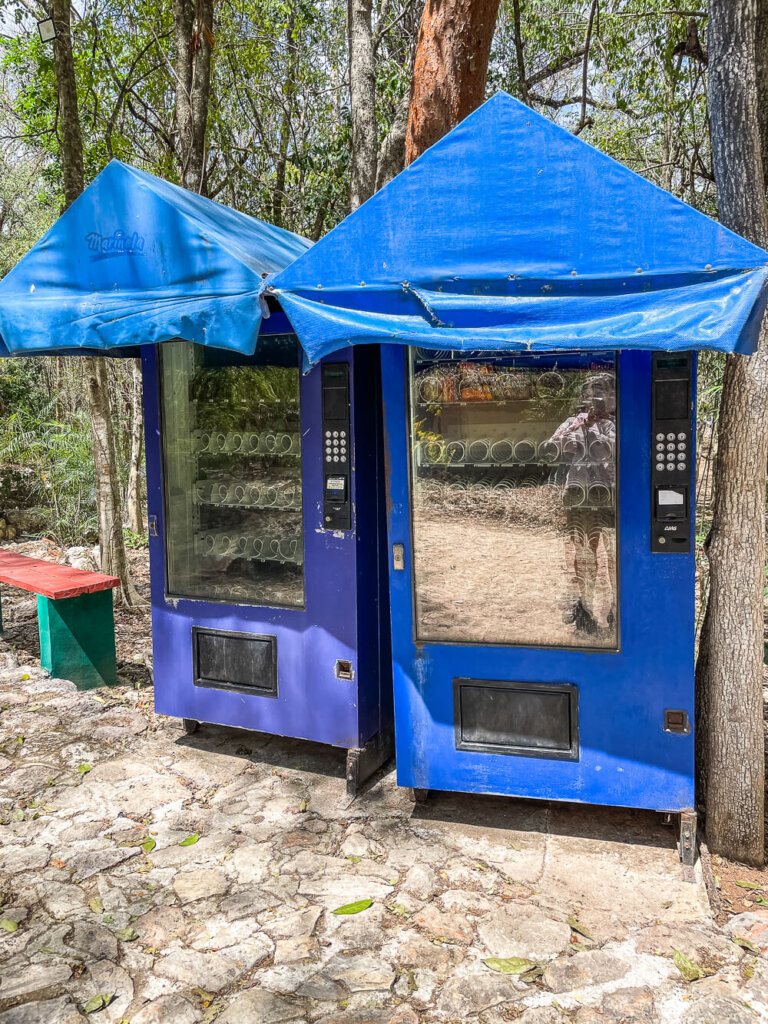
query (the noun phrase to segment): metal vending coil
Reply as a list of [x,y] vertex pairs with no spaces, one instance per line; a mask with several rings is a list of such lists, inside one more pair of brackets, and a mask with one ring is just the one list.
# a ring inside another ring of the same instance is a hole
[[613,453],[613,444],[609,438],[602,437],[592,438],[589,444],[589,457],[590,461],[601,463],[605,463],[611,460]]
[[470,461],[475,462],[484,462],[488,461],[490,453],[490,441],[487,439],[478,439],[469,443],[467,451]]
[[516,486],[515,482],[509,479],[503,479],[495,482],[493,485],[493,492],[502,492],[516,489]]
[[232,549],[232,553],[238,557],[244,557],[247,555],[249,544],[249,539],[244,536],[240,536],[233,542]]
[[551,395],[555,395],[562,391],[565,385],[565,381],[562,375],[556,371],[546,371],[539,376],[536,382],[536,387],[538,391]]
[[211,436],[210,432],[199,430],[193,431],[193,452],[197,454],[203,453],[209,450],[211,440]]
[[516,461],[523,463],[531,462],[535,459],[536,453],[536,444],[532,440],[524,439],[516,443],[514,447],[514,456]]
[[241,450],[243,443],[243,434],[233,432],[226,435],[225,451],[229,454],[233,454],[238,452]]
[[200,545],[201,553],[205,555],[213,554],[215,546],[216,537],[212,534],[204,534],[200,540]]
[[260,443],[260,435],[254,431],[245,436],[243,445],[243,449],[249,454],[256,454],[258,451]]
[[583,441],[577,437],[571,436],[565,438],[562,445],[563,455],[568,457],[569,461],[577,462],[583,460],[586,454],[586,447]]
[[490,455],[493,461],[498,462],[506,462],[512,460],[514,453],[514,446],[511,440],[507,439],[503,439],[493,443],[490,448]]
[[606,484],[601,482],[594,482],[589,485],[587,492],[587,504],[591,506],[601,507],[610,506],[612,503],[612,496],[610,487]]
[[225,555],[229,552],[233,538],[226,534],[219,534],[215,536],[214,553],[218,555]]
[[587,495],[586,488],[579,482],[571,482],[564,488],[562,501],[565,507],[577,507],[584,504]]
[[445,445],[441,442],[432,440],[424,443],[422,448],[426,461],[433,464],[441,462],[443,458],[445,450]]
[[261,504],[261,498],[262,494],[261,487],[258,483],[252,483],[248,485],[247,492],[247,503],[251,506],[257,506]]
[[439,401],[442,395],[443,383],[438,376],[431,375],[422,378],[419,382],[418,388],[418,392],[420,400],[426,403],[433,403]]
[[287,434],[278,435],[276,450],[282,454],[287,454],[291,452],[294,446],[294,439],[293,435]]
[[559,459],[560,453],[560,447],[557,441],[547,440],[539,443],[537,455],[540,462],[550,464],[555,463]]
[[426,479],[419,481],[420,496],[424,501],[434,505],[440,505],[444,500],[444,485],[439,481]]
[[262,446],[264,451],[268,453],[274,453],[277,447],[277,435],[269,433],[262,436]]
[[445,454],[447,461],[451,464],[462,464],[466,459],[466,446],[465,442],[459,440],[455,440],[448,443],[445,447]]

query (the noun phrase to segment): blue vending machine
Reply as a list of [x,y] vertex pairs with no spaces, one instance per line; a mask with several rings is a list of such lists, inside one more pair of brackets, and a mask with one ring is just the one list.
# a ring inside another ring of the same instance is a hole
[[347,750],[347,795],[351,799],[368,776],[392,754],[392,710],[384,518],[379,351],[371,347],[330,357],[302,375],[300,346],[285,317],[276,311],[263,325],[253,356],[176,341],[143,350],[143,361],[156,711],[181,718],[191,733],[204,721],[331,744]]
[[204,721],[311,740],[345,749],[347,800],[392,753],[392,700],[388,613],[380,360],[376,346],[331,355],[305,373],[303,353],[293,327],[274,300],[261,294],[264,276],[284,268],[311,246],[308,241],[113,160],[1,283],[0,332],[9,352],[141,355],[143,365],[155,698],[157,711],[182,718],[190,731]]
[[695,424],[696,350],[752,352],[766,300],[766,254],[502,92],[483,105],[303,256],[266,283],[291,318],[310,360],[349,346],[382,345],[391,615],[398,781],[420,797],[435,789],[656,809],[682,815],[681,856],[694,856]]

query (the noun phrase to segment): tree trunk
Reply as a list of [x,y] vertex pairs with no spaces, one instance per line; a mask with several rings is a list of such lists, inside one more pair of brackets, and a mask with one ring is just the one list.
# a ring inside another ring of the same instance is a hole
[[177,148],[181,166],[181,183],[185,188],[203,195],[207,194],[206,169],[207,164],[206,141],[211,74],[211,55],[214,43],[213,30],[213,0],[172,0],[176,88],[176,111],[178,138]]
[[142,535],[144,531],[141,479],[143,432],[143,412],[141,366],[139,360],[135,360],[133,367],[131,405],[131,438],[129,474],[126,505],[129,528],[137,535]]
[[481,104],[485,97],[488,59],[500,0],[427,0],[421,19],[411,89],[405,160],[408,165]]
[[[765,573],[766,464],[768,457],[768,330],[764,320],[758,352],[752,357],[727,356],[718,432],[718,453],[714,479],[714,517],[708,541],[710,592],[697,669],[699,724],[699,777],[705,780],[706,835],[711,850],[747,864],[762,865],[764,858],[763,631],[763,592]],[[713,161],[721,222],[765,248],[768,243],[768,212],[765,201],[757,91],[756,44],[757,0],[712,0],[709,9],[709,108]]]
[[[129,578],[122,526],[115,452],[108,387],[107,367],[105,357],[82,357],[86,378],[95,468],[101,564],[102,571],[121,578],[123,600],[129,607],[141,602]],[[59,102],[60,151],[63,174],[66,209],[82,193],[84,186],[83,153],[71,35],[69,0],[53,0],[53,14],[56,30],[54,44],[54,60]]]
[[406,93],[399,105],[389,131],[383,141],[378,154],[375,186],[377,191],[403,170],[405,163],[405,141],[408,123],[409,97]]
[[72,45],[70,15],[70,0],[52,0],[52,10],[56,34],[53,45],[54,65],[58,89],[58,117],[60,141],[60,149],[66,209],[80,195],[84,188],[83,149]]
[[375,71],[372,26],[372,0],[348,0],[348,29],[350,96],[352,128],[352,163],[349,199],[350,209],[355,210],[375,192],[377,155],[377,136],[375,94]]

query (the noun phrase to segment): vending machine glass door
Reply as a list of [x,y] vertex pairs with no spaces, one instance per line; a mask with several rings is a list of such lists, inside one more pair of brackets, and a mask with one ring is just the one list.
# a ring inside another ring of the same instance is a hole
[[614,354],[548,360],[483,355],[461,360],[412,349],[409,367],[413,568],[416,640],[431,642],[615,649],[618,645],[616,511],[616,368]]
[[168,596],[282,607],[301,607],[304,603],[304,560],[298,346],[294,336],[274,336],[250,359],[182,342],[165,344],[161,353],[161,395],[167,574]]

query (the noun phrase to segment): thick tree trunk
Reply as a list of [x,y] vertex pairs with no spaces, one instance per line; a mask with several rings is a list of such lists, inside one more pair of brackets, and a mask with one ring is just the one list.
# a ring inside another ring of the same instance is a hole
[[[763,596],[765,561],[766,466],[768,455],[768,332],[764,321],[758,353],[750,357],[732,355],[727,358],[720,410],[713,524],[708,542],[710,593],[697,670],[699,710],[699,777],[705,780],[706,831],[709,849],[745,863],[762,865],[764,858],[763,638]],[[720,221],[765,248],[768,244],[768,213],[764,194],[755,51],[757,0],[712,0],[709,9],[709,106],[712,147]]]
[[348,0],[348,32],[350,93],[352,128],[352,163],[349,198],[350,209],[355,210],[375,192],[377,155],[377,138],[375,92],[375,70],[372,25],[372,0]]
[[176,113],[178,137],[177,150],[181,165],[181,182],[184,187],[203,195],[207,194],[206,169],[207,164],[206,141],[211,74],[211,57],[214,40],[213,33],[213,0],[172,0],[176,88]]
[[410,101],[405,160],[409,164],[482,103],[485,96],[488,59],[500,0],[427,0],[422,14],[416,51]]
[[[114,441],[107,379],[107,365],[104,357],[83,357],[86,378],[95,468],[101,561],[102,571],[118,576],[121,580],[123,600],[130,606],[141,602],[129,578],[122,526]],[[71,35],[70,0],[53,0],[53,15],[57,34],[54,43],[54,65],[57,81],[59,104],[60,148],[66,208],[78,198],[84,187],[83,152]]]
[[143,433],[144,424],[143,419],[141,364],[137,359],[133,366],[131,405],[131,438],[129,476],[126,500],[128,525],[135,534],[140,535],[144,533],[144,523],[142,505],[141,471],[142,463]]

